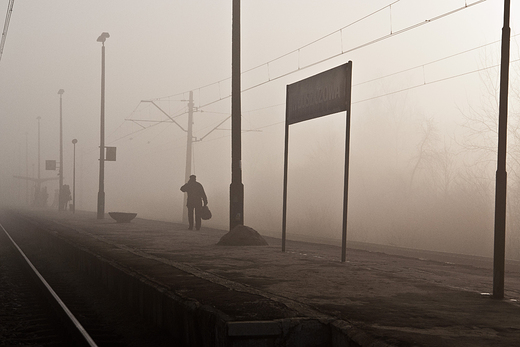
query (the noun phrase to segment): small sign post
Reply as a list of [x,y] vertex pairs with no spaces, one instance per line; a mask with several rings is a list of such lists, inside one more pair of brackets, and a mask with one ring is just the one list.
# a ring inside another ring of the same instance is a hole
[[341,262],[346,262],[347,215],[348,201],[349,146],[350,138],[350,118],[351,94],[352,61],[347,63],[287,86],[286,105],[285,143],[284,164],[283,210],[282,231],[282,252],[285,252],[286,242],[287,202],[288,153],[289,137],[289,125],[335,113],[346,111],[345,163],[344,180],[343,220],[342,235],[342,251]]

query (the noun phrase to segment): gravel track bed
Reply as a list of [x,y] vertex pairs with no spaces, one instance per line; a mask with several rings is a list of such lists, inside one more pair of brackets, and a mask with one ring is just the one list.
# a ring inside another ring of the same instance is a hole
[[[22,227],[6,224],[1,220],[8,231],[47,281],[69,308],[99,346],[169,346],[174,345],[169,335],[146,322],[137,314],[117,302],[106,292],[102,286],[80,273],[74,268],[62,260],[57,252],[49,252],[45,242],[40,239],[38,233],[45,233],[27,224]],[[69,342],[64,342],[53,333],[49,333],[49,338],[35,337],[35,343],[27,341],[27,329],[31,327],[30,320],[23,316],[16,320],[2,318],[13,316],[13,309],[9,303],[14,301],[4,295],[18,295],[20,283],[17,277],[11,277],[8,281],[0,277],[0,322],[0,345],[57,346],[69,346]],[[48,311],[41,296],[36,292],[33,301],[37,304],[41,305]],[[54,329],[46,329],[60,333],[60,323],[54,322]],[[8,273],[1,268],[8,263],[2,261],[0,265],[0,276]],[[2,240],[0,252],[2,256],[7,243]],[[39,312],[35,309],[28,307],[22,311]],[[28,287],[34,287],[33,283],[29,278]],[[11,256],[5,256],[14,261]],[[46,331],[43,336],[47,335]]]
[[34,346],[66,345],[70,342],[60,329],[60,323],[47,304],[31,278],[27,275],[21,262],[16,256],[14,249],[9,244],[9,240],[2,231],[0,235],[0,346],[15,346],[19,345]]

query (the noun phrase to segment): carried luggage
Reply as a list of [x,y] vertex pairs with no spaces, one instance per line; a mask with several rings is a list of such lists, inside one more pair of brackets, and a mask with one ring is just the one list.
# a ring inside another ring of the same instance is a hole
[[201,210],[201,219],[206,220],[207,220],[211,219],[212,215],[212,214],[207,205],[205,206],[203,206]]

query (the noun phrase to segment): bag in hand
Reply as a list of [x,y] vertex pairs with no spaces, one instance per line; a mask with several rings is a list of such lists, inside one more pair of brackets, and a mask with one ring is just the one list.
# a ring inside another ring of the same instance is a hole
[[211,219],[212,215],[212,214],[207,205],[205,206],[203,206],[201,210],[201,219],[206,220],[207,220]]

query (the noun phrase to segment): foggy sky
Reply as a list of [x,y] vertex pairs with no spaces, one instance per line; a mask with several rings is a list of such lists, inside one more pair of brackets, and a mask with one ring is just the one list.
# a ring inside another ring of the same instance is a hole
[[[243,88],[263,84],[242,93],[242,154],[246,225],[277,236],[281,227],[285,101],[286,85],[352,60],[353,73],[349,215],[349,239],[406,246],[489,255],[492,239],[492,181],[478,186],[479,179],[493,171],[494,153],[468,153],[466,139],[471,138],[465,116],[486,108],[493,115],[493,101],[487,97],[498,81],[498,68],[484,69],[499,64],[501,36],[503,0],[488,1],[402,33],[398,31],[475,2],[455,0],[432,1],[403,0],[365,19],[360,20],[395,1],[242,1],[242,71],[258,68],[242,75]],[[194,91],[195,106],[194,137],[205,139],[194,144],[193,172],[206,189],[214,218],[204,225],[226,228],[228,224],[230,169],[230,121],[212,130],[230,115],[231,37],[231,1],[154,1],[147,3],[132,0],[75,2],[51,0],[15,3],[0,69],[0,192],[4,203],[25,205],[27,197],[26,184],[12,175],[37,177],[37,118],[41,117],[41,177],[55,177],[56,172],[43,171],[45,159],[59,159],[59,89],[64,89],[63,102],[64,142],[64,183],[72,185],[72,139],[77,137],[77,209],[95,211],[98,193],[101,44],[95,40],[103,32],[111,33],[106,42],[106,145],[117,147],[117,162],[105,162],[106,211],[138,212],[139,216],[178,222],[181,218],[186,148],[186,134],[170,121],[165,116],[145,100],[153,99],[185,128],[188,91]],[[289,179],[289,234],[339,239],[341,230],[345,114],[336,114],[291,127]],[[520,22],[520,7],[512,2],[511,75],[515,74],[519,48],[516,35]],[[338,54],[392,33],[400,34],[345,54]],[[460,207],[454,216],[441,208],[447,205]],[[312,45],[306,45],[342,28],[346,29]],[[481,195],[482,205],[466,206]],[[57,181],[47,184],[50,193],[57,188]],[[429,128],[427,146],[420,147]],[[280,60],[275,59],[295,50],[299,51]],[[480,173],[475,173],[475,163],[491,162],[477,167]],[[449,175],[451,184],[440,190]],[[291,71],[327,59],[312,67]]]

